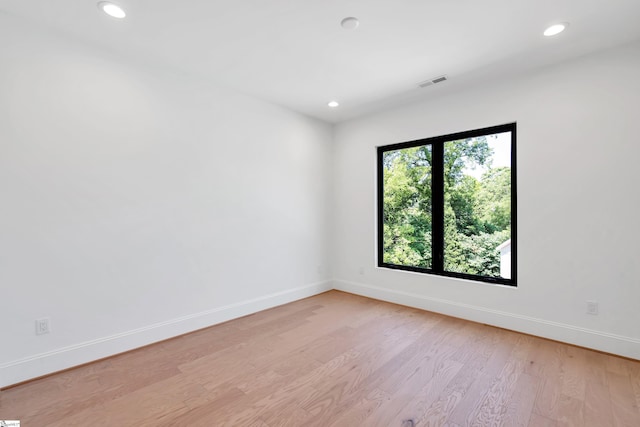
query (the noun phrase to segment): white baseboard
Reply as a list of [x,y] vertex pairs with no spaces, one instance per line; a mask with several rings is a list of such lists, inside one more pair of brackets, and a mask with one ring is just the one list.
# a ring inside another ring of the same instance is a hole
[[521,315],[436,298],[359,283],[340,280],[334,280],[334,289],[358,295],[452,316],[545,338],[572,344],[634,359],[640,360],[640,339],[622,336]]
[[245,301],[220,307],[117,334],[50,351],[0,365],[0,388],[15,384],[110,356],[230,320],[280,305],[322,293],[332,289],[332,282],[325,281],[271,294]]
[[0,365],[0,388],[8,386],[117,354],[223,322],[321,293],[333,289],[367,297],[413,307],[503,328],[640,360],[640,340],[632,338],[516,314],[400,291],[359,283],[339,280],[316,283],[201,312],[113,335],[35,355]]

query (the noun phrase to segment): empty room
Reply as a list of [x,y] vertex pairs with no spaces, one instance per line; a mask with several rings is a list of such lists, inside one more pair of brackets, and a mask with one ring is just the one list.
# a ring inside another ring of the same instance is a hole
[[126,426],[398,426],[640,426],[640,167],[640,3],[636,0],[268,0],[110,0],[0,0],[0,424],[13,427]]

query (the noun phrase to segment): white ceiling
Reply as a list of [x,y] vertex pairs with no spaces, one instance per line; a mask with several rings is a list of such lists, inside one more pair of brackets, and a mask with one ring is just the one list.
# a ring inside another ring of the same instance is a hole
[[[30,19],[132,58],[140,58],[200,75],[212,81],[329,122],[337,122],[409,100],[441,94],[493,78],[499,78],[640,38],[640,0],[226,0],[112,0],[126,10],[128,17],[121,21],[108,17],[96,8],[97,0],[0,0],[0,11]],[[570,22],[569,30],[554,38],[543,37],[542,32],[548,25],[559,21]],[[450,81],[418,90],[416,83],[444,74],[448,75]],[[339,22],[348,15],[360,19],[360,28],[351,31],[343,30]],[[327,108],[327,102],[334,99],[342,105],[336,109]]]

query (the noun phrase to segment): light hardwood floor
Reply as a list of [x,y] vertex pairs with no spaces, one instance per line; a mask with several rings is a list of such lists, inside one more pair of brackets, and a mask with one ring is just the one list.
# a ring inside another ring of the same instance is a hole
[[239,426],[262,427],[289,426],[565,426],[640,426],[640,362],[633,361],[479,324],[333,291],[312,297],[2,391],[0,395],[0,419],[20,419],[24,427],[115,426]]

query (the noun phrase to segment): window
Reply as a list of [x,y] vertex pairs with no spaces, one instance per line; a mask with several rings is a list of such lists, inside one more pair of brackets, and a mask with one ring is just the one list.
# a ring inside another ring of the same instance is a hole
[[386,146],[378,147],[378,266],[516,286],[516,123],[504,125]]

